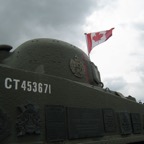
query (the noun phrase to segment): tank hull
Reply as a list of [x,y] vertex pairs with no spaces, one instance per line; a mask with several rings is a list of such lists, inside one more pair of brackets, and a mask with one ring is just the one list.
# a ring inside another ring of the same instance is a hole
[[104,89],[94,86],[51,75],[40,74],[6,67],[1,65],[0,69],[0,121],[1,119],[0,143],[4,144],[37,143],[41,144],[54,142],[73,143],[94,143],[98,144],[109,143],[128,143],[144,141],[144,128],[143,130],[144,122],[144,105],[138,103],[105,91]]

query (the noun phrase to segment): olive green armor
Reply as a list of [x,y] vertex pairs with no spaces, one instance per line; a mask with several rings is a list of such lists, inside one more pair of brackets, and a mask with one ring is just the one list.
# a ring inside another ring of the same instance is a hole
[[113,91],[108,88],[104,88],[104,84],[102,82],[98,68],[92,63],[87,55],[80,49],[68,43],[53,39],[41,38],[43,39],[36,39],[28,41],[24,43],[14,50],[11,51],[12,47],[8,45],[0,45],[0,144],[40,144],[59,143],[74,144],[78,143],[101,144],[121,144],[144,143],[144,105],[141,103],[137,103],[135,98],[131,96],[125,97],[120,92]]

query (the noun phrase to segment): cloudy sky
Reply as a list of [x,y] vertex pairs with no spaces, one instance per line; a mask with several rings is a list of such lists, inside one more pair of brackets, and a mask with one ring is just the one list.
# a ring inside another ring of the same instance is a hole
[[92,50],[90,54],[90,58],[98,67],[101,74],[101,78],[105,86],[110,88],[112,90],[118,91],[122,93],[126,96],[131,95],[136,97],[137,101],[141,101],[144,102],[144,44],[143,35],[144,37],[144,0],[0,0],[0,44],[7,44],[11,45],[15,48],[25,41],[36,38],[53,38],[65,41],[70,43],[78,47],[87,53],[87,48],[84,33],[94,32],[106,30],[114,27],[113,36],[107,41],[97,46]]

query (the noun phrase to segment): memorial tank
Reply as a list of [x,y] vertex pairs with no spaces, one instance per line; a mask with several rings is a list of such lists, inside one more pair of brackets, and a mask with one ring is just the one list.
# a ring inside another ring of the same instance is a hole
[[101,79],[100,73],[96,65],[90,61],[89,57],[80,49],[66,42],[54,39],[41,38],[27,41],[15,49],[13,51],[11,46],[7,45],[0,45],[0,144],[47,144],[52,143],[56,144],[60,143],[71,144],[76,144],[80,143],[89,144],[123,144],[144,143],[144,106],[142,103],[138,103],[134,97],[130,96],[124,96],[119,92],[114,91],[104,87],[104,85]]

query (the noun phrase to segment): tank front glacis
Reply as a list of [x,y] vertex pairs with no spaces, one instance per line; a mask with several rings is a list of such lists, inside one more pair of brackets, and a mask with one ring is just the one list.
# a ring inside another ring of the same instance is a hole
[[37,143],[40,144],[53,142],[54,143],[62,142],[67,143],[91,143],[102,144],[106,143],[110,144],[119,143],[123,144],[144,141],[144,106],[133,100],[122,97],[116,93],[102,88],[102,84],[100,79],[100,75],[96,66],[92,63],[90,61],[87,55],[79,49],[67,43],[60,41],[49,39],[35,39],[27,42],[18,47],[15,51],[10,53],[9,56],[2,60],[2,64],[0,66],[0,144],[33,144]]

